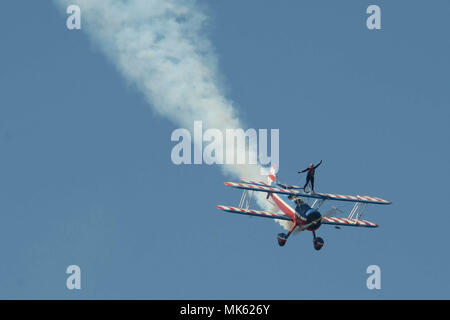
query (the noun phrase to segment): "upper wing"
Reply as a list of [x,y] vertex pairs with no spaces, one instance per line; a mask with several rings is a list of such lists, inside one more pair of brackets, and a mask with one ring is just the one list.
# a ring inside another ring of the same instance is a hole
[[219,205],[216,208],[226,211],[226,212],[235,213],[246,215],[263,217],[268,218],[285,220],[292,221],[292,219],[286,215],[273,213],[269,212],[254,210],[227,206]]
[[304,189],[303,187],[295,185],[290,185],[281,183],[277,183],[277,185],[283,188],[288,189]]
[[314,193],[312,194],[301,194],[300,196],[323,199],[328,200],[347,201],[352,202],[357,202],[375,204],[383,204],[387,205],[392,203],[392,202],[376,197],[365,196],[361,196],[357,195],[358,196],[344,195],[333,194],[321,193]]
[[296,195],[302,197],[313,198],[325,200],[330,200],[345,201],[366,203],[377,204],[391,204],[391,202],[380,198],[375,197],[363,196],[358,196],[342,195],[322,193],[306,193],[293,189],[275,188],[275,187],[245,183],[225,182],[225,185],[237,188],[258,191],[290,195]]
[[373,228],[378,227],[378,225],[372,222],[365,220],[360,220],[343,218],[331,217],[323,217],[322,219],[322,223],[325,224],[337,225],[346,226],[367,227],[369,227]]
[[240,189],[244,189],[258,191],[275,193],[291,195],[295,195],[299,193],[298,192],[294,190],[285,189],[272,187],[267,185],[265,186],[261,184],[238,183],[233,182],[225,182],[224,185],[229,186]]
[[[262,181],[242,180],[241,180],[241,183],[250,184],[261,186],[271,186],[267,183]],[[280,187],[286,189],[304,189],[303,187],[295,185],[290,185],[277,182],[275,184]]]
[[268,186],[270,185],[265,182],[261,181],[255,181],[245,180],[241,180],[242,183],[255,185],[262,186]]

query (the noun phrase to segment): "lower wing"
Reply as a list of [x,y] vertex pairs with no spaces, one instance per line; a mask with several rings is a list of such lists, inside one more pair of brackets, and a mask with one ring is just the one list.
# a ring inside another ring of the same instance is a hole
[[279,214],[270,212],[247,209],[240,208],[228,206],[218,205],[217,208],[222,210],[226,212],[254,216],[269,218],[275,219],[279,219],[283,220],[292,221],[292,219],[288,216],[283,214]]
[[322,224],[326,224],[342,226],[366,227],[373,228],[378,227],[378,225],[372,222],[365,220],[360,220],[344,218],[330,217],[323,217],[322,220]]

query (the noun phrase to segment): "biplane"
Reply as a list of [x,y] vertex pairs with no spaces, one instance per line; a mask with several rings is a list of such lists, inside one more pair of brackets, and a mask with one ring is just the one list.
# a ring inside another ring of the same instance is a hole
[[[342,226],[351,226],[356,227],[375,228],[379,226],[375,223],[361,219],[361,218],[368,204],[388,205],[392,202],[376,197],[343,195],[324,193],[311,193],[305,192],[302,187],[280,183],[276,181],[275,168],[272,166],[266,182],[248,181],[241,180],[241,182],[225,182],[224,185],[244,190],[238,207],[219,205],[216,207],[226,212],[288,221],[289,229],[288,233],[279,233],[277,237],[279,246],[284,246],[293,231],[311,231],[313,236],[313,245],[316,250],[320,250],[324,244],[324,240],[320,237],[316,236],[316,231],[323,225],[333,225],[338,229]],[[266,200],[269,202],[277,209],[278,213],[249,209],[253,196],[253,192],[260,192],[267,193]],[[337,217],[331,216],[337,211],[344,212],[333,205],[328,212],[322,214],[318,211],[326,201],[350,202],[354,204],[347,217]],[[312,204],[308,203],[313,200]]]

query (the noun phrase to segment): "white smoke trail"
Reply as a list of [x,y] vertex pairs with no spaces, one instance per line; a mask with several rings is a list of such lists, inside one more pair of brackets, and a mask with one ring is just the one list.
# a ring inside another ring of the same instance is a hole
[[[243,127],[231,102],[227,100],[222,92],[218,75],[217,59],[212,46],[205,34],[204,28],[208,21],[205,15],[194,0],[131,0],[127,1],[115,0],[54,0],[64,8],[74,3],[81,8],[82,27],[91,37],[93,41],[112,62],[123,75],[143,93],[150,104],[158,113],[168,118],[178,125],[192,130],[194,120],[202,120],[204,129],[215,128],[222,130]],[[239,178],[261,179],[259,165],[224,165],[223,169],[224,173]],[[258,205],[266,209],[268,204],[264,200],[264,195],[260,194],[257,198]]]

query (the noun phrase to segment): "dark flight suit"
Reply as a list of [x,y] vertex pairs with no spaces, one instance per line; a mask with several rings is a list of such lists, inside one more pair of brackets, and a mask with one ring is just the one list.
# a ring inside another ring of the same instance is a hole
[[307,172],[306,182],[303,189],[305,189],[310,182],[311,186],[311,189],[313,193],[314,191],[314,179],[315,169],[319,167],[321,165],[322,161],[322,160],[315,166],[311,166],[304,170],[297,172],[299,173],[303,173],[307,171],[308,173]]

